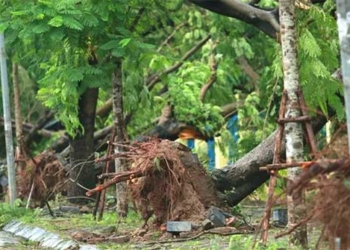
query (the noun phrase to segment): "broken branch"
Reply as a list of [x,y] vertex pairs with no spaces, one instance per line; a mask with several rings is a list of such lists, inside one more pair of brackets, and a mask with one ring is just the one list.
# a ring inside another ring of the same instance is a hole
[[123,182],[129,180],[131,180],[135,178],[138,178],[145,175],[141,170],[137,170],[135,171],[129,171],[115,175],[114,178],[100,185],[99,185],[95,188],[86,192],[87,197],[88,196],[90,196],[93,194],[101,191],[117,183]]
[[278,164],[280,163],[274,164],[270,164],[264,167],[260,167],[259,170],[261,171],[265,171],[278,170],[290,168],[294,167],[307,166],[315,162],[310,161],[307,161],[305,162],[300,162],[284,163]]

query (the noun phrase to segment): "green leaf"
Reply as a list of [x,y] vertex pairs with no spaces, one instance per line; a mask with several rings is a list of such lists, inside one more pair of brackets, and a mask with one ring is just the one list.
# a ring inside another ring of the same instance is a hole
[[45,17],[46,16],[42,13],[38,13],[40,14],[36,15],[35,19],[39,20],[43,20]]
[[156,169],[159,170],[161,170],[160,162],[158,157],[155,157],[153,161]]
[[63,19],[63,24],[67,27],[71,29],[77,30],[80,31],[84,28],[82,24],[73,18],[69,17],[70,16],[65,16]]
[[119,47],[119,41],[115,40],[112,40],[100,46],[100,49],[105,50],[115,49]]
[[63,20],[62,16],[57,16],[53,18],[47,23],[51,26],[56,27],[61,27],[63,24]]
[[344,186],[349,190],[350,190],[350,180],[348,179],[344,179],[343,182]]
[[1,23],[0,21],[0,33],[3,33],[9,26],[9,22],[5,22]]
[[14,16],[21,16],[25,15],[29,13],[29,10],[25,10],[21,11],[13,11],[10,13]]
[[123,49],[119,48],[117,49],[116,49],[112,51],[112,55],[115,57],[123,57],[125,55],[125,51]]
[[122,39],[119,43],[123,49],[125,47],[130,43],[131,39],[131,38],[126,38]]

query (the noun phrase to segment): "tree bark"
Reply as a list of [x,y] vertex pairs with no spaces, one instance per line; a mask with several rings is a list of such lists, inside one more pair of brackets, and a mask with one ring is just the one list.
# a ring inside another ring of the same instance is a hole
[[[225,198],[229,206],[234,206],[236,205],[270,178],[266,171],[259,171],[259,167],[262,167],[272,163],[275,142],[276,132],[275,132],[263,141],[251,151],[232,165],[219,169],[215,169],[212,174],[213,181],[217,190],[223,193],[225,192]],[[312,119],[312,125],[315,132],[317,132],[327,123],[327,118],[322,115],[318,115]],[[281,152],[281,157],[285,157],[285,146],[283,145]],[[327,117],[332,117],[335,113],[331,110]]]
[[[281,30],[282,60],[284,79],[284,88],[287,94],[287,105],[285,118],[289,118],[292,119],[300,116],[300,110],[297,91],[300,89],[300,81],[297,54],[297,41],[295,15],[295,0],[279,0],[280,5],[279,7]],[[299,162],[303,161],[304,151],[302,123],[291,122],[285,124],[286,159],[286,163]],[[305,209],[303,209],[303,194],[301,191],[296,193],[292,196],[287,194],[288,218],[288,227],[289,229],[293,228],[299,221],[305,217],[306,213]],[[290,244],[301,246],[306,249],[308,245],[307,238],[307,231],[306,224],[299,227],[290,234]],[[302,170],[299,168],[289,168],[287,171],[288,178],[293,181],[294,181]]]
[[85,203],[86,199],[84,199],[86,190],[94,187],[96,183],[96,177],[93,170],[94,150],[94,133],[95,117],[98,94],[98,88],[89,88],[81,95],[78,103],[79,113],[78,117],[80,122],[83,127],[83,131],[80,131],[74,138],[70,138],[70,158],[71,168],[69,172],[68,193],[68,199],[73,203]]
[[[126,132],[124,123],[123,104],[123,97],[122,74],[122,66],[121,61],[118,61],[117,66],[115,70],[112,74],[113,96],[113,105],[114,121],[114,125],[116,133],[115,141],[119,144],[125,143],[126,137]],[[126,217],[128,212],[128,199],[127,186],[125,182],[116,184],[117,210],[118,217]],[[119,173],[127,171],[127,163],[124,159],[116,158],[115,161],[115,172]],[[116,154],[125,150],[125,148],[116,145],[114,150]]]
[[[42,129],[52,118],[54,118],[55,113],[51,111],[46,111],[43,117],[38,121],[36,125],[32,127],[28,133],[27,133],[23,139],[24,145],[29,146],[30,144],[35,138],[38,134],[43,133],[47,135],[48,135],[50,131]],[[67,136],[66,138],[68,139]],[[68,140],[67,141],[68,143]]]
[[23,140],[23,134],[22,121],[20,103],[20,91],[18,75],[18,64],[13,62],[12,67],[13,79],[14,97],[15,119],[16,143],[17,142],[15,153],[15,160],[17,160],[16,168],[21,171],[24,167],[24,163],[26,156],[25,156]]
[[275,9],[264,9],[256,7],[242,1],[238,0],[189,0],[189,2],[213,12],[240,20],[246,23],[250,24],[254,26],[269,36],[275,39],[279,30],[278,15],[278,11]]

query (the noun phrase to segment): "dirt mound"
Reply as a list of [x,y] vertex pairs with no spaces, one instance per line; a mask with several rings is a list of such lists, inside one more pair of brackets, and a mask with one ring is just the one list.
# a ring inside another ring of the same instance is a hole
[[40,206],[42,206],[45,200],[54,198],[54,194],[60,192],[66,192],[66,172],[64,168],[52,152],[43,152],[43,153],[25,162],[23,170],[18,173],[17,179],[19,198],[27,198],[31,195],[31,199],[36,202]]

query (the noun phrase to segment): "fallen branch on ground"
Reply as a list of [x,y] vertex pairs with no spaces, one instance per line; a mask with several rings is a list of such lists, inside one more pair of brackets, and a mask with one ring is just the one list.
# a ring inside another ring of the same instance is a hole
[[225,230],[229,231],[230,230],[232,231],[230,232],[222,232],[214,231],[218,229],[214,229],[203,231],[191,237],[187,238],[180,238],[171,240],[155,241],[145,242],[146,245],[165,244],[168,243],[173,243],[189,241],[194,240],[204,235],[209,234],[213,234],[223,236],[228,236],[240,234],[250,234],[254,232],[255,231],[249,230],[244,230],[240,231],[234,228],[229,227],[225,227]]

